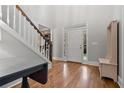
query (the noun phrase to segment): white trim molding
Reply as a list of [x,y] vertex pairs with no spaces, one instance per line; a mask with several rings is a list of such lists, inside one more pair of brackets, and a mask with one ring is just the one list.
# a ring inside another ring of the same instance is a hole
[[99,66],[99,63],[96,61],[85,61],[81,64],[84,64],[94,66]]
[[119,84],[120,88],[124,88],[124,83],[123,85],[122,79],[119,75],[118,77],[118,82],[117,83]]
[[[85,61],[81,64],[84,64],[94,66],[99,66],[99,63],[96,61]],[[59,57],[53,57],[53,60],[66,61],[68,61],[66,59]]]
[[2,32],[0,27],[0,42],[2,39]]
[[2,5],[0,5],[0,19],[2,19]]
[[53,57],[53,60],[57,60],[64,61],[68,61],[64,59],[65,58],[57,57]]

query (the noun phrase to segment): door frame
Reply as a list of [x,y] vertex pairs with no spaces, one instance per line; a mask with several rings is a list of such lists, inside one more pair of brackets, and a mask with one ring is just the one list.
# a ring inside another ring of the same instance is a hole
[[[73,30],[81,30],[83,31],[81,32],[86,31],[86,38],[87,46],[86,50],[87,52],[86,57],[87,55],[87,60],[85,61],[88,61],[88,31],[87,24],[86,26],[76,27],[65,28],[64,31],[64,54],[63,52],[64,56],[64,60],[67,61],[68,61],[68,36],[67,38],[68,34],[68,31]],[[79,62],[83,64],[83,60],[84,62],[83,58],[81,58],[82,62]],[[83,53],[80,55],[83,56],[85,54]],[[83,45],[82,44],[82,46],[83,46]]]

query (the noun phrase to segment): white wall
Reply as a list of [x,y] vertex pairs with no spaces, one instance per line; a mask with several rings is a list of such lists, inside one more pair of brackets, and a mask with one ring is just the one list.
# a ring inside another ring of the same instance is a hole
[[64,53],[64,29],[65,27],[73,25],[78,24],[84,23],[86,20],[86,13],[87,15],[86,11],[87,12],[86,10],[87,6],[54,6],[54,11],[55,15],[54,13],[55,17],[55,22],[53,22],[54,26],[53,46],[54,50],[53,51],[53,56],[59,58],[63,59]]
[[88,9],[88,15],[87,13],[88,19],[87,18],[88,22],[88,30],[89,28],[88,33],[88,60],[91,61],[98,61],[98,58],[103,57],[105,57],[107,51],[106,50],[106,45],[107,47],[106,42],[107,44],[106,39],[107,31],[107,27],[110,21],[112,20],[113,6],[89,6]]
[[55,16],[53,15],[55,14],[53,10],[54,8],[54,6],[46,5],[40,5],[42,6],[38,5],[21,5],[22,10],[24,11],[33,22],[38,28],[38,24],[39,24],[50,27],[51,29],[53,27],[55,22],[54,21],[55,17],[54,19]]
[[22,10],[24,10],[24,11],[33,22],[37,27],[39,23],[39,16],[40,18],[39,13],[40,6],[32,5],[26,6],[28,5],[21,5]]
[[77,24],[79,24],[87,22],[88,24],[88,40],[89,48],[88,46],[89,53],[88,57],[89,61],[97,61],[99,57],[105,57],[106,53],[106,28],[109,23],[112,19],[113,11],[113,6],[54,6],[55,10],[54,8],[55,21],[53,22],[54,26],[54,37],[53,35],[54,41],[54,45],[53,43],[54,50],[53,50],[55,58],[56,57],[63,58],[63,51],[64,47],[63,45],[64,41],[63,36],[63,28],[69,26]]

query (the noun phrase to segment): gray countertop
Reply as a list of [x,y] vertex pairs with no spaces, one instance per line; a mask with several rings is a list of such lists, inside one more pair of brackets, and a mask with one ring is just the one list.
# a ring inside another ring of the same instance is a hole
[[3,59],[0,59],[0,78],[7,75],[20,71],[26,69],[39,65],[44,64],[42,63],[46,63],[44,60],[37,55],[28,55],[27,57],[27,54],[24,58],[24,56],[20,57],[15,57]]

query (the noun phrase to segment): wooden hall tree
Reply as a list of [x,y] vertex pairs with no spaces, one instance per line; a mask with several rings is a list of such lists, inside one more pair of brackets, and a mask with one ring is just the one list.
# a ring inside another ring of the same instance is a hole
[[101,78],[104,77],[112,78],[116,83],[117,81],[117,64],[118,66],[117,62],[118,64],[117,59],[117,53],[118,55],[117,50],[118,50],[117,47],[118,46],[117,43],[117,38],[118,34],[117,36],[118,31],[117,33],[118,29],[118,23],[115,19],[114,21],[112,21],[109,25],[107,29],[107,54],[105,58],[99,58],[99,62],[100,76]]

